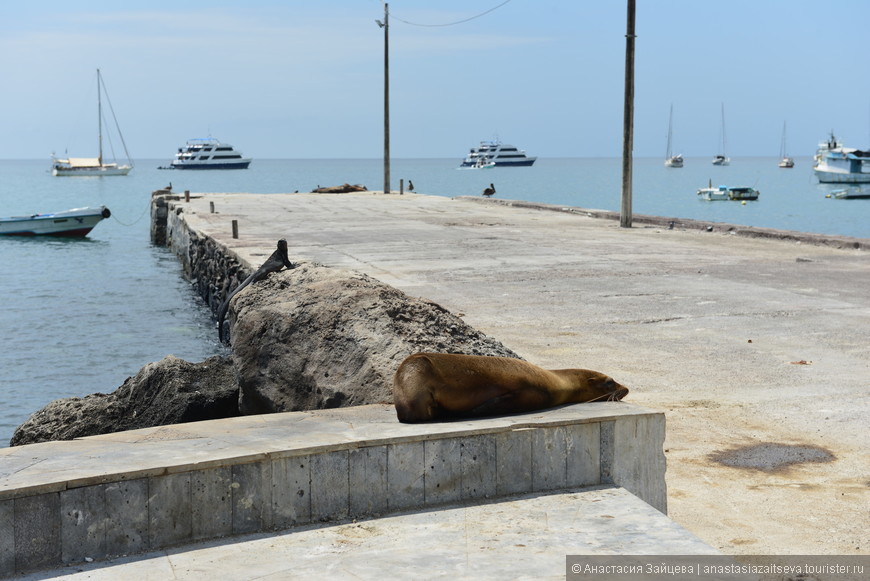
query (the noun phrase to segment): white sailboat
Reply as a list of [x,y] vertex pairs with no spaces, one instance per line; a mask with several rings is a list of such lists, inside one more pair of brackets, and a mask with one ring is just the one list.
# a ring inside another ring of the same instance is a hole
[[781,144],[780,157],[781,159],[777,167],[784,168],[794,168],[794,162],[793,158],[789,157],[787,153],[786,144],[786,123],[784,120],[783,127]]
[[673,106],[671,105],[670,109],[666,156],[665,163],[666,167],[682,168],[684,160],[681,154],[672,155],[672,132]]
[[719,152],[712,161],[713,165],[725,166],[730,165],[730,159],[727,155],[727,144],[725,128],[725,123],[724,104],[723,102],[721,110],[721,130],[720,148]]
[[[97,69],[98,140],[98,158],[73,158],[59,159],[52,155],[52,176],[106,176],[127,175],[131,170],[133,166],[107,93],[99,69]],[[102,96],[104,92],[122,145],[128,160],[127,164],[121,165],[117,163],[105,163],[103,157],[103,119]]]

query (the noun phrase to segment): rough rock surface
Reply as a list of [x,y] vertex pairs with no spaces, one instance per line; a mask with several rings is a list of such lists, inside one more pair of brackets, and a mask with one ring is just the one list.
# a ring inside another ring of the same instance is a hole
[[472,328],[459,318],[431,301],[412,297],[361,273],[303,263],[295,269],[272,274],[266,280],[253,284],[236,296],[230,306],[231,340],[240,389],[240,410],[245,414],[339,407],[392,401],[391,390],[392,376],[403,359],[414,352],[430,351],[518,357],[499,342]]
[[111,394],[96,393],[80,398],[67,398],[54,401],[35,413],[14,432],[10,446],[57,440],[67,440],[85,436],[178,423],[238,416],[238,387],[230,357],[213,357],[197,364],[191,363],[170,355],[158,362],[148,364]]

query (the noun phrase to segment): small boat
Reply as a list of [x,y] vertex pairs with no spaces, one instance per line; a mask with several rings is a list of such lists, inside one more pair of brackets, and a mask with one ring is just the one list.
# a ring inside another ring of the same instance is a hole
[[736,187],[730,187],[722,185],[714,188],[711,181],[707,188],[698,188],[697,195],[703,200],[711,201],[722,200],[743,201],[752,200],[757,200],[760,192],[751,187],[742,186]]
[[469,154],[461,163],[460,168],[501,167],[520,167],[533,165],[537,158],[527,156],[525,151],[519,149],[512,145],[504,144],[497,140],[492,141],[481,141],[478,147],[471,148]]
[[36,214],[24,216],[0,218],[0,235],[15,236],[47,236],[70,237],[84,237],[102,220],[111,216],[110,210],[104,206],[95,208],[87,207],[46,214]]
[[870,150],[866,151],[844,147],[831,131],[830,139],[819,144],[813,169],[820,183],[870,183]]
[[728,192],[729,200],[737,200],[741,201],[752,200],[757,200],[759,196],[760,192],[752,187],[740,186],[742,187],[729,187]]
[[720,185],[714,188],[712,185],[712,180],[707,187],[697,189],[697,195],[703,200],[711,201],[720,200],[729,200],[728,187]]
[[727,155],[727,143],[725,131],[725,123],[724,104],[723,102],[721,112],[720,146],[720,153],[716,155],[712,161],[713,165],[725,166],[730,165],[730,159]]
[[794,162],[793,158],[789,157],[787,153],[786,144],[786,124],[784,121],[783,127],[781,144],[780,155],[781,159],[777,167],[784,168],[794,168]]
[[665,167],[683,168],[684,160],[681,154],[672,155],[672,129],[673,107],[671,104],[669,119],[669,123],[666,154]]
[[[94,158],[72,158],[60,159],[52,155],[52,175],[57,176],[112,176],[127,175],[131,170],[133,165],[128,152],[115,115],[108,97],[99,69],[97,69],[97,98],[98,120],[98,156]],[[128,160],[127,164],[121,165],[117,163],[106,163],[103,158],[103,124],[102,97],[105,93],[107,103],[112,114],[121,143]]]
[[223,143],[216,139],[209,137],[188,140],[184,147],[180,147],[169,167],[173,169],[247,169],[251,162],[252,158],[246,158],[230,144]]
[[831,197],[837,199],[870,199],[870,190],[866,190],[859,187],[848,188],[831,191],[828,197]]

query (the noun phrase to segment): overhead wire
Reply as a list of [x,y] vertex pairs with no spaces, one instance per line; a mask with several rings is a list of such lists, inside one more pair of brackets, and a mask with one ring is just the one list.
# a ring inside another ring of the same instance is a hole
[[468,22],[486,15],[496,10],[509,3],[512,0],[504,0],[503,2],[481,13],[464,19],[453,22],[438,24],[428,24],[411,22],[397,17],[393,14],[391,14],[392,18],[406,24],[421,27],[443,27],[452,26]]

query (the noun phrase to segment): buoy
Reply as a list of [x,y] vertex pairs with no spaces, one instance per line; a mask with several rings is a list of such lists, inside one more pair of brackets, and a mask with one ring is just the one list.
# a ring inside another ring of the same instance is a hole
[[745,200],[741,202],[742,205],[746,205],[746,201]]

